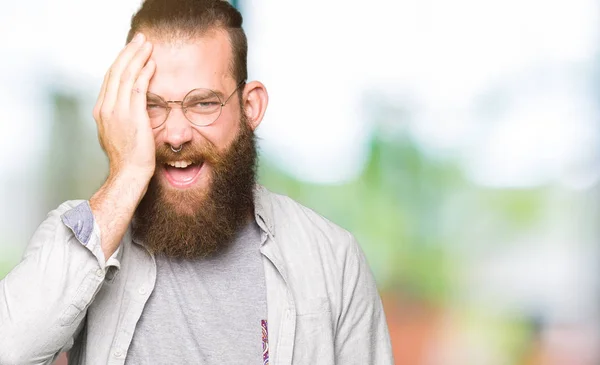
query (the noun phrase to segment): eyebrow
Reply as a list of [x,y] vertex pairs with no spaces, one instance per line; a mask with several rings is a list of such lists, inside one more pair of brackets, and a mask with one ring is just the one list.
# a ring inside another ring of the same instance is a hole
[[222,100],[225,98],[225,95],[219,90],[208,89],[212,91]]
[[158,102],[162,102],[164,101],[162,97],[156,94],[149,92],[146,94],[147,100],[148,101]]
[[[213,92],[222,100],[226,97],[222,91],[218,90],[216,90],[204,87],[199,87],[190,90],[184,95],[188,95],[192,90],[201,89],[211,90]],[[164,97],[157,94],[151,91],[147,91],[147,98],[151,99],[152,100],[157,100],[156,96],[157,97],[161,99],[166,100]]]

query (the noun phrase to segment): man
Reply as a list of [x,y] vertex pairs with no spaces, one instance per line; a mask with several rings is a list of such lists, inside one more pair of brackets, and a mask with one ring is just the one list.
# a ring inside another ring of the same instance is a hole
[[269,97],[261,82],[246,82],[247,45],[240,14],[224,0],[147,0],[133,17],[127,44],[106,74],[94,111],[100,142],[109,159],[110,169],[106,183],[87,201],[68,201],[52,212],[34,234],[21,263],[0,283],[0,364],[50,364],[61,351],[69,351],[69,364],[392,364],[391,349],[381,302],[362,251],[349,233],[288,198],[276,195],[255,184],[256,150],[254,132],[263,118]]

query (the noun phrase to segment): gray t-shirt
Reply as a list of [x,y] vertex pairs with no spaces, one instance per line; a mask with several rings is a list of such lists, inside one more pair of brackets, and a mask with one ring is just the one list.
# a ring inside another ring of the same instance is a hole
[[215,257],[199,260],[182,260],[156,256],[157,276],[155,288],[148,300],[138,323],[125,361],[126,365],[150,364],[263,364],[263,345],[262,326],[267,317],[266,291],[263,267],[260,254],[261,230],[254,221],[241,231],[231,246]]

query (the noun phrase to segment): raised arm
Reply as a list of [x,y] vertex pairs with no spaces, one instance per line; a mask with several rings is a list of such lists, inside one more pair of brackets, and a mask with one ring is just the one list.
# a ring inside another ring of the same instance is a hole
[[102,285],[111,256],[115,255],[139,202],[144,195],[155,167],[155,148],[153,134],[146,111],[146,91],[156,66],[149,58],[153,46],[142,37],[137,38],[125,47],[106,74],[93,114],[97,124],[100,143],[109,158],[110,168],[108,179],[89,201],[68,202],[51,212],[32,237],[22,260],[0,283],[0,364],[51,364],[59,352],[69,349],[81,328],[87,309]]

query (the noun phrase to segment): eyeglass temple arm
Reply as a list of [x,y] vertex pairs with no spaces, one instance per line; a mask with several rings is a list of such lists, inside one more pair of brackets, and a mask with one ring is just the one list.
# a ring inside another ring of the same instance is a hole
[[230,95],[221,105],[223,107],[225,106],[230,99],[246,81],[245,79],[238,84],[234,90]]

